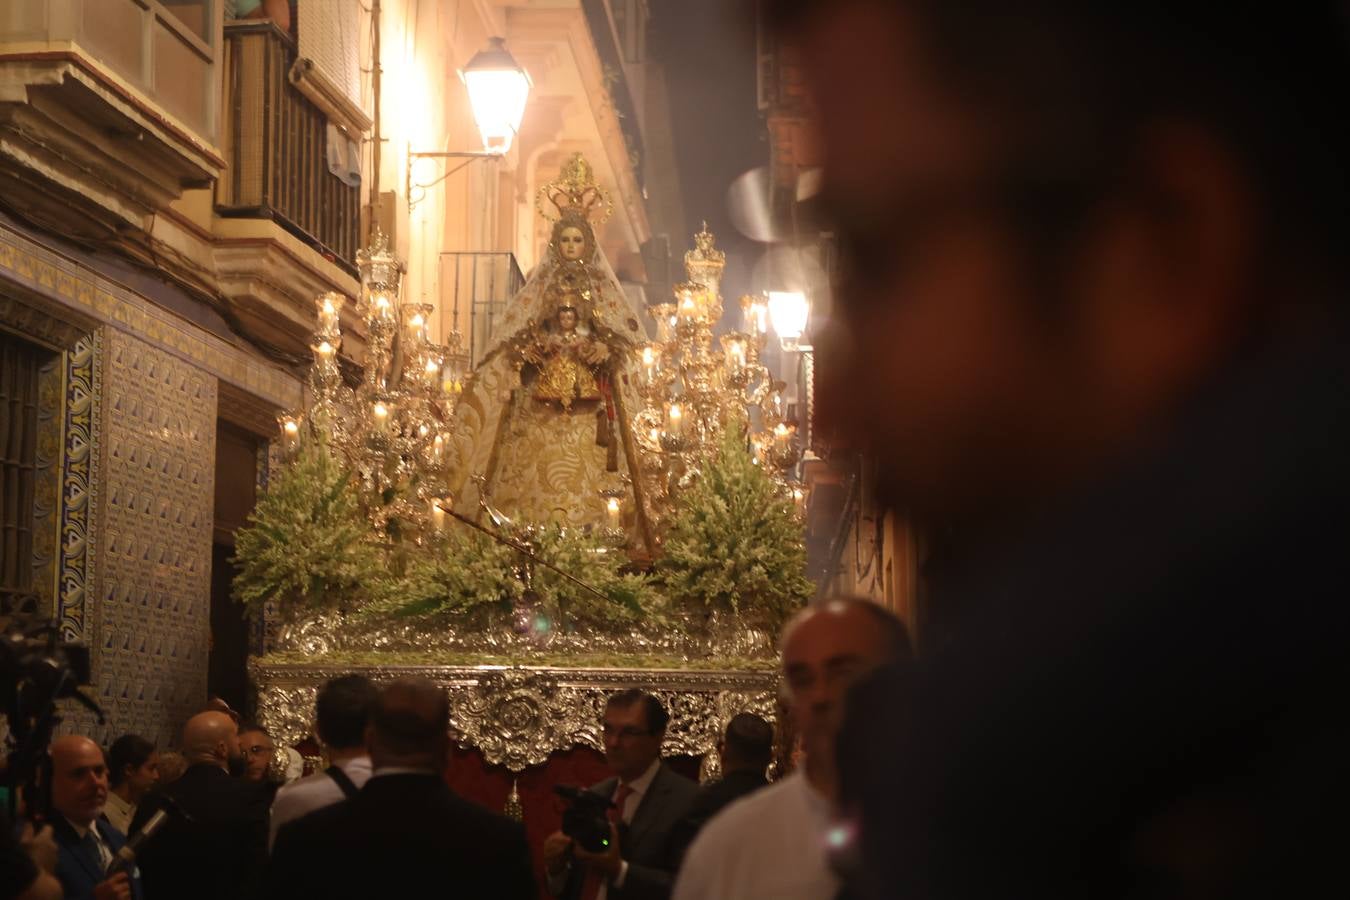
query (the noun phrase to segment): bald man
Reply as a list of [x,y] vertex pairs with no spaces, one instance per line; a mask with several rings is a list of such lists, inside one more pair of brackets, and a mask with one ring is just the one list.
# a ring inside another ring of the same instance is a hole
[[846,599],[806,608],[787,625],[782,638],[782,668],[790,714],[801,737],[805,758],[802,768],[778,782],[732,804],[708,822],[688,850],[677,878],[673,900],[732,900],[749,897],[773,897],[777,900],[834,900],[842,886],[826,861],[826,839],[837,782],[834,744],[843,718],[845,697],[850,687],[862,676],[890,662],[910,657],[910,641],[903,623],[881,607],[868,601]]
[[134,834],[170,797],[188,819],[174,817],[142,852],[140,866],[147,900],[177,900],[190,897],[205,900],[233,900],[254,895],[266,856],[267,796],[258,785],[238,777],[245,770],[235,721],[227,714],[209,710],[191,717],[183,728],[182,751],[189,767],[179,779],[151,790],[140,804],[131,826]]
[[277,835],[266,897],[284,900],[300,897],[321,897],[327,900],[439,897],[490,898],[494,900],[536,900],[538,896],[523,826],[458,797],[444,782],[450,747],[448,699],[443,689],[424,679],[403,679],[383,688],[371,711],[365,739],[373,769],[370,779],[353,797],[318,810],[282,827]]
[[108,794],[108,772],[102,750],[90,739],[75,734],[56,738],[50,747],[51,799],[53,836],[59,849],[56,875],[68,900],[129,900],[140,897],[139,887],[124,872],[107,879],[105,873],[110,862],[125,843],[127,837],[101,817]]

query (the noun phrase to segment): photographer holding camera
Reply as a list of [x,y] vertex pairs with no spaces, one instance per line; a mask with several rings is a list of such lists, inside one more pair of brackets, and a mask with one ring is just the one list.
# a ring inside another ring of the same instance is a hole
[[[544,854],[550,891],[562,900],[662,900],[669,897],[678,861],[672,853],[670,832],[688,810],[697,793],[697,785],[661,764],[660,750],[669,716],[657,698],[634,688],[609,697],[604,714],[603,731],[607,764],[617,775],[592,786],[587,793],[601,802],[574,799],[564,821],[564,828],[545,839]],[[609,843],[595,839],[604,834],[605,824],[597,820],[601,811],[608,817]]]

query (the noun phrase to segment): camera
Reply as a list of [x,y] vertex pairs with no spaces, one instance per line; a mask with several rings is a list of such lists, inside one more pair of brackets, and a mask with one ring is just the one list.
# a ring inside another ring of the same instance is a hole
[[7,760],[7,776],[11,817],[17,808],[17,787],[24,786],[29,797],[29,813],[40,815],[46,812],[45,792],[48,786],[44,783],[40,792],[34,790],[33,778],[50,741],[54,725],[60,720],[54,705],[61,699],[74,699],[93,712],[102,723],[104,714],[95,702],[80,692],[79,686],[91,682],[89,649],[84,645],[60,641],[58,625],[44,623],[28,630],[0,633],[0,712],[7,721],[13,748]]
[[555,785],[553,790],[567,802],[562,819],[562,833],[571,838],[587,852],[598,853],[606,851],[610,847],[611,827],[608,812],[614,805],[608,798],[585,789],[567,785]]

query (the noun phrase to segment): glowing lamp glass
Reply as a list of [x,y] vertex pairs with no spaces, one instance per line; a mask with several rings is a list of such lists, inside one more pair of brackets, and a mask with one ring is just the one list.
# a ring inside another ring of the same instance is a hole
[[529,76],[505,48],[503,38],[492,37],[489,48],[474,56],[462,73],[477,126],[486,152],[504,154],[508,152],[522,122],[525,108],[531,87]]
[[801,337],[805,330],[810,306],[804,293],[796,291],[789,292],[769,291],[768,307],[769,317],[775,331],[781,339],[794,340]]

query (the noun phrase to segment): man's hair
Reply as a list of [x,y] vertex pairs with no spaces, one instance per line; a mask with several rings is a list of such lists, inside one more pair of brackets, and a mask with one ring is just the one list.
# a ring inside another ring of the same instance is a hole
[[[907,661],[913,659],[913,645],[908,627],[898,616],[878,603],[863,597],[845,596],[833,597],[821,605],[825,608],[834,607],[856,608],[872,619],[874,627],[885,643],[885,656],[888,661]],[[779,639],[780,654],[792,631],[803,618],[813,614],[817,607],[808,607],[796,614],[783,630]]]
[[655,735],[664,733],[669,721],[669,715],[662,703],[653,695],[639,689],[633,688],[617,692],[609,697],[606,703],[606,709],[618,706],[626,708],[641,703],[644,710],[644,717],[648,730],[648,734]]
[[[1270,241],[1317,254],[1319,265],[1345,270],[1344,236],[1350,223],[1350,181],[1342,170],[1350,152],[1350,79],[1346,75],[1350,37],[1344,0],[1317,0],[1286,8],[1238,4],[1217,8],[1208,0],[1136,0],[1126,3],[1095,3],[1078,0],[854,0],[910,13],[924,50],[947,88],[980,111],[1018,147],[1021,163],[1033,163],[1029,177],[1078,184],[1097,191],[1121,175],[1122,164],[1150,124],[1167,121],[1191,123],[1213,136],[1236,157],[1255,187]],[[769,24],[790,36],[816,17],[837,14],[839,0],[767,0]]]
[[448,698],[445,691],[426,679],[404,678],[391,683],[380,692],[371,709],[370,720],[377,745],[386,753],[398,756],[417,756],[435,751],[447,737],[450,725],[450,711]]
[[728,760],[740,765],[762,769],[767,767],[772,758],[774,733],[771,725],[761,717],[752,713],[742,712],[733,717],[727,725],[724,738]]
[[111,745],[106,754],[109,770],[110,785],[115,788],[124,781],[126,767],[137,769],[144,765],[156,748],[154,743],[139,735],[128,733],[117,738]]
[[262,734],[270,739],[274,737],[262,726],[255,722],[246,722],[240,723],[237,729],[237,734],[241,735],[251,732],[257,732]]
[[368,678],[357,673],[328,680],[319,690],[316,701],[316,724],[319,738],[326,744],[337,749],[344,749],[362,746],[372,707],[378,698],[378,690]]

